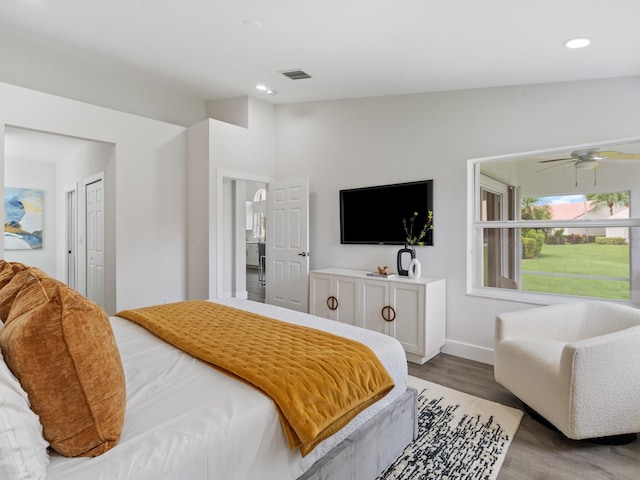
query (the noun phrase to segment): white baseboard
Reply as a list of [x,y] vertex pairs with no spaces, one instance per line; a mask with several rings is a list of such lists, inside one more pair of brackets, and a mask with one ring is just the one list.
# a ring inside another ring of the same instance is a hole
[[449,354],[492,365],[494,364],[494,353],[493,349],[486,348],[454,341],[447,340],[441,351],[443,353]]
[[242,291],[236,292],[234,296],[237,298],[244,299],[248,299],[248,291],[244,290],[246,291]]

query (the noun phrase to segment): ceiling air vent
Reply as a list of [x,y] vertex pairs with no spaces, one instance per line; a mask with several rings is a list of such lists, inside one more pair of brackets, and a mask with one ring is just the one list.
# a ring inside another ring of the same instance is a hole
[[285,71],[281,72],[282,74],[291,79],[294,80],[306,79],[311,78],[311,76],[305,72],[301,70],[291,70],[289,71]]

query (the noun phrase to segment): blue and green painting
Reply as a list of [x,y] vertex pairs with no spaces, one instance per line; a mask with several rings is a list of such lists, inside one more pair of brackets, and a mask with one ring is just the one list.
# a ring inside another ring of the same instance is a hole
[[42,247],[43,203],[43,190],[9,187],[4,188],[4,207],[5,211],[4,232],[5,249],[9,250],[28,249],[38,249]]

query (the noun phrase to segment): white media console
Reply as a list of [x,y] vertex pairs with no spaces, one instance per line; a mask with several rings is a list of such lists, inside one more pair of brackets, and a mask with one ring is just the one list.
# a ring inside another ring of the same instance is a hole
[[399,276],[385,278],[368,276],[369,272],[347,269],[331,268],[312,271],[310,275],[310,313],[319,316],[381,332],[397,338],[404,348],[409,362],[422,364],[438,354],[445,341],[446,315],[446,280],[442,278],[426,277],[415,279]]

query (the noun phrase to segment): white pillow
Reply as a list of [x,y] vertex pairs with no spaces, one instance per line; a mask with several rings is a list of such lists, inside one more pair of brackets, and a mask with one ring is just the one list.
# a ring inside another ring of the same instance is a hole
[[13,480],[39,480],[45,478],[49,458],[47,450],[49,444],[43,437],[41,424],[38,417],[30,408],[28,397],[4,361],[0,351],[0,479]]

